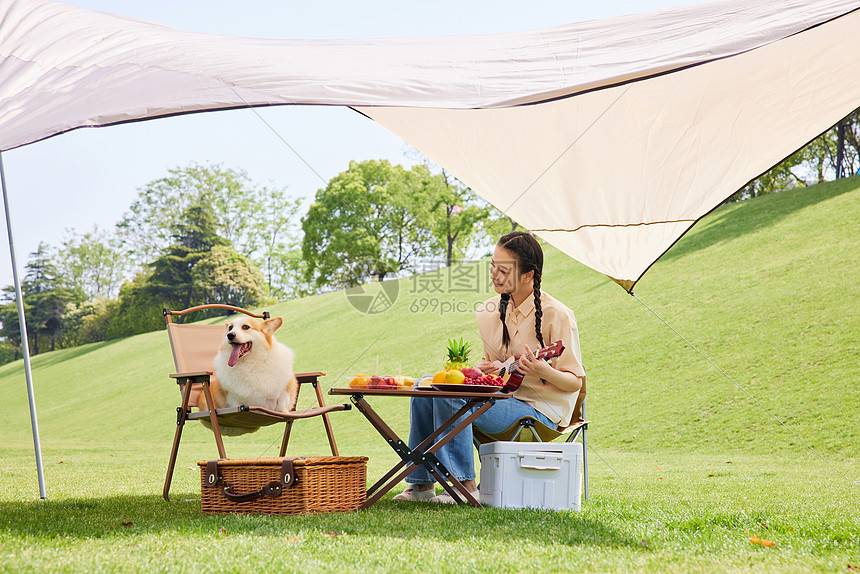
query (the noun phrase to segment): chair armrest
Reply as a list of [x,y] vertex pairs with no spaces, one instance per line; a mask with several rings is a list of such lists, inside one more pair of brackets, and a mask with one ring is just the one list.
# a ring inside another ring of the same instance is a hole
[[312,383],[317,382],[318,377],[324,376],[327,374],[324,372],[309,372],[305,373],[296,373],[295,375],[299,383]]
[[172,378],[188,378],[204,376],[210,376],[214,373],[211,371],[200,371],[194,372],[173,373],[169,375]]

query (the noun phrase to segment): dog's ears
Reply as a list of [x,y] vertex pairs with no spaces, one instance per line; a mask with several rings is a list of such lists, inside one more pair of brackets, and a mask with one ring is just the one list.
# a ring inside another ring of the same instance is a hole
[[283,319],[279,317],[275,317],[262,322],[262,330],[270,334],[272,334],[283,325]]

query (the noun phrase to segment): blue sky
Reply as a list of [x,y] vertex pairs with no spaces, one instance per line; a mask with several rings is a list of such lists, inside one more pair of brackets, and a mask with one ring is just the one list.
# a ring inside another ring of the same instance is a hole
[[[20,273],[41,240],[57,246],[69,228],[85,233],[97,225],[104,230],[112,227],[123,215],[142,186],[167,174],[167,170],[200,162],[244,170],[256,184],[285,188],[288,195],[310,199],[326,181],[347,168],[350,160],[389,159],[392,163],[413,164],[405,143],[368,119],[347,109],[329,107],[291,106],[258,110],[264,121],[250,110],[207,113],[104,128],[78,130],[3,154]],[[79,7],[111,12],[194,32],[270,38],[344,38],[445,35],[511,32],[699,3],[691,0],[605,0],[601,2],[541,0],[527,4],[521,1],[449,1],[414,3],[398,1],[337,2],[186,0],[176,1],[70,0]],[[0,286],[13,283],[7,245],[0,248]]]

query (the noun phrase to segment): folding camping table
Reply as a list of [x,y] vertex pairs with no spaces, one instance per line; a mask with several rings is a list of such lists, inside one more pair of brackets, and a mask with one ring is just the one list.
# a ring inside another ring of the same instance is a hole
[[[434,455],[438,450],[466,428],[494,404],[496,400],[510,398],[510,393],[492,392],[456,392],[432,390],[400,389],[334,388],[329,390],[330,395],[349,395],[351,401],[388,443],[401,459],[389,472],[367,490],[367,498],[360,508],[368,508],[415,469],[423,465],[431,474],[458,503],[467,502],[477,507],[482,506]],[[366,400],[367,396],[444,398],[461,398],[466,401],[464,405],[420,444],[412,449],[388,426]],[[460,417],[467,413],[470,409],[475,409],[456,426],[445,432]]]

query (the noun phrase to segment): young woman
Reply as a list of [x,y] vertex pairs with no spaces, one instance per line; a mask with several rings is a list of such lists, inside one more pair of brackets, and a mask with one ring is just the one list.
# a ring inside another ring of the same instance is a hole
[[[485,301],[475,313],[483,345],[483,356],[476,366],[484,372],[494,374],[517,358],[520,362],[518,370],[525,375],[522,383],[511,398],[498,401],[472,424],[485,432],[496,433],[505,429],[522,416],[531,415],[551,427],[567,424],[571,417],[585,372],[582,365],[577,327],[572,311],[540,289],[543,267],[543,253],[539,243],[530,233],[512,232],[502,237],[496,245],[491,263],[490,274],[494,289],[498,295]],[[419,398],[412,398],[409,446],[413,449],[465,403],[464,399]],[[471,428],[458,435],[436,453],[440,461],[471,493],[477,496]],[[434,478],[425,468],[418,468],[406,478],[409,487],[393,499],[411,501],[454,502],[447,492],[435,497]],[[561,356],[548,362],[536,359],[533,352],[560,339],[564,340],[565,350]]]

